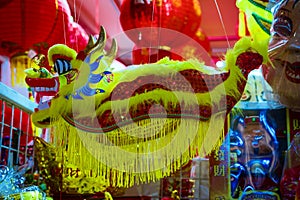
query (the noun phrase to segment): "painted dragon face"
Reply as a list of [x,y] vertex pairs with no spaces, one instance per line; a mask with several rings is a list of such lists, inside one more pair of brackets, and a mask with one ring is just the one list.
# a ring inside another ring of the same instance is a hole
[[271,38],[269,44],[269,58],[274,66],[269,66],[264,69],[265,78],[269,82],[275,93],[279,94],[280,102],[289,108],[296,109],[300,109],[300,39],[300,0],[284,0],[277,4],[274,10],[274,18],[271,29]]
[[[48,62],[51,67],[51,73],[47,70],[44,64],[45,55],[38,55],[32,59],[31,68],[25,70],[26,78],[25,80],[27,84],[31,89],[38,106],[32,116],[32,121],[39,127],[50,127],[62,113],[62,108],[56,104],[61,104],[64,108],[68,105],[72,104],[69,98],[81,99],[82,95],[89,96],[93,94],[102,92],[102,89],[90,87],[95,86],[102,78],[109,82],[113,79],[111,72],[106,70],[113,60],[116,53],[116,43],[113,39],[111,51],[107,52],[103,51],[106,39],[106,34],[103,28],[102,28],[97,42],[91,36],[86,48],[78,53],[74,50],[62,44],[58,44],[51,47],[48,52]],[[59,101],[60,103],[54,103],[54,107],[51,103]],[[102,67],[104,69],[98,69]],[[91,54],[87,56],[90,52]]]

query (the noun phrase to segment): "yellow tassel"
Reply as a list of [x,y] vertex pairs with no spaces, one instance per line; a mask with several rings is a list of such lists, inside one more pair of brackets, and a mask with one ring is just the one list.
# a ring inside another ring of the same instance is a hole
[[105,192],[105,200],[113,200],[113,199],[110,193],[109,192]]
[[[130,187],[134,184],[152,182],[169,175],[177,170],[195,156],[199,147],[200,156],[205,156],[205,152],[210,152],[220,144],[220,133],[224,124],[224,114],[218,114],[212,117],[214,123],[213,127],[209,121],[205,122],[189,119],[146,119],[126,126],[105,134],[93,134],[81,131],[70,125],[62,119],[58,123],[56,132],[59,139],[56,145],[60,153],[67,147],[61,144],[61,141],[67,141],[68,148],[64,155],[69,164],[74,164],[88,176],[92,178],[96,176],[108,177],[111,186],[126,187]],[[141,127],[147,128],[147,137],[141,137],[144,133]]]

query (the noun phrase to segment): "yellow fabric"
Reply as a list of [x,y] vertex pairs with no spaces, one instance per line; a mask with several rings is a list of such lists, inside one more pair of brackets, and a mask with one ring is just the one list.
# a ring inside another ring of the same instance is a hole
[[110,193],[109,192],[105,192],[105,199],[108,200],[113,200],[113,199]]

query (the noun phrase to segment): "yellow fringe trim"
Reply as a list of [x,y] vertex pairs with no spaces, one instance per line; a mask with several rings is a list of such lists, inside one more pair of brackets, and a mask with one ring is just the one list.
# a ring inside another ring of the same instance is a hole
[[197,155],[204,156],[222,142],[223,138],[220,138],[223,128],[225,119],[225,113],[217,113],[212,116],[211,120],[205,122],[191,119],[148,119],[140,121],[112,131],[106,134],[95,134],[84,132],[70,125],[61,118],[54,130],[57,136],[55,145],[59,150],[57,151],[58,155],[63,155],[68,164],[74,164],[84,173],[88,176],[95,176],[107,177],[112,186],[125,187],[129,187],[136,184],[159,180],[177,170],[184,164]]

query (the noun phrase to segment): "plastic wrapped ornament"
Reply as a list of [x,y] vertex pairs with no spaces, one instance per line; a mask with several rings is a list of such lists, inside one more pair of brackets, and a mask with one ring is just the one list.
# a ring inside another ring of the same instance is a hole
[[299,21],[300,13],[300,2],[297,0],[292,0],[288,1],[281,1],[276,5],[273,13],[274,17],[270,32],[271,32],[271,38],[269,44],[269,57],[272,65],[264,66],[264,74],[265,78],[273,89],[274,93],[278,94],[280,99],[279,99],[282,104],[291,109],[300,109],[300,53],[299,55],[300,47],[300,25]]

